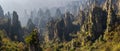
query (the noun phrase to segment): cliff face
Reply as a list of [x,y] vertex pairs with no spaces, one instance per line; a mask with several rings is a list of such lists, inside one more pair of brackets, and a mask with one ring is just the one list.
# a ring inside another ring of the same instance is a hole
[[[119,22],[119,17],[118,19],[119,15],[118,17],[116,10],[118,9],[118,6],[114,3],[117,3],[116,0],[115,1],[113,0],[106,0],[103,5],[105,7],[103,7],[96,5],[98,3],[91,4],[93,5],[91,10],[90,8],[88,12],[82,12],[87,14],[84,15],[80,13],[79,19],[76,21],[79,21],[80,24],[84,24],[81,26],[79,27],[81,27],[81,31],[83,32],[87,32],[92,35],[91,38],[93,40],[97,39],[98,38],[102,35],[102,37],[107,30],[107,34],[108,33],[114,29],[116,23],[118,26]],[[82,21],[83,20],[85,21]]]
[[[117,27],[118,26],[120,22],[120,18],[119,18],[120,16],[116,13],[120,13],[115,11],[119,9],[119,8],[117,4],[117,2],[120,3],[116,0],[115,1],[111,0],[103,0],[105,1],[101,1],[101,5],[104,7],[102,7],[96,4],[100,1],[96,1],[92,3],[94,4],[90,4],[93,6],[89,9],[87,9],[79,11],[79,15],[76,17],[75,17],[70,13],[68,12],[61,16],[61,19],[52,20],[48,23],[47,28],[49,33],[48,34],[50,40],[57,39],[57,38],[61,41],[70,41],[73,37],[69,35],[72,34],[76,34],[77,32],[85,34],[87,33],[89,37],[89,40],[93,41],[93,42],[101,36],[103,37],[107,34],[115,29],[115,27]],[[91,0],[93,1],[95,0]]]
[[73,20],[73,15],[68,12],[64,14],[63,17],[63,18],[55,20],[51,19],[53,20],[49,21],[48,25],[47,23],[47,28],[48,32],[49,40],[57,39],[57,38],[61,41],[70,41],[72,37],[71,38],[70,33],[75,33],[79,30],[79,26],[77,25],[75,25],[71,22],[73,22],[72,18]]
[[[101,38],[102,41],[109,42],[120,42],[120,38],[118,38],[120,35],[120,31],[119,33],[120,29],[119,31],[120,23],[120,15],[117,14],[120,13],[115,11],[118,9],[118,5],[116,8],[115,5],[111,2],[113,1],[107,0],[106,1],[103,5],[104,7],[105,5],[105,9],[102,9],[104,8],[96,5],[93,5],[93,9],[89,9],[89,11],[87,12],[85,12],[85,10],[81,12],[80,13],[77,19],[76,18],[76,23],[78,21],[79,22],[81,26],[80,25],[81,29],[80,27],[80,32],[78,34],[81,36],[77,36],[80,38],[77,38],[78,40],[83,39],[85,39],[83,37],[85,37],[86,37],[85,40],[86,38],[88,43],[90,41],[94,42],[100,38]],[[86,40],[85,42],[83,41],[86,45]],[[84,15],[81,13],[85,13]],[[82,35],[84,36],[82,37],[81,34]],[[80,42],[82,42],[81,40]],[[83,20],[85,21],[82,21]]]
[[118,0],[116,4],[117,4],[117,7],[118,15],[120,15],[120,0]]
[[92,32],[94,35],[96,40],[101,34],[103,34],[106,28],[107,16],[107,12],[102,10],[102,9],[98,7],[94,7],[96,8],[93,8],[92,14],[92,18],[91,19],[93,24],[92,25]]

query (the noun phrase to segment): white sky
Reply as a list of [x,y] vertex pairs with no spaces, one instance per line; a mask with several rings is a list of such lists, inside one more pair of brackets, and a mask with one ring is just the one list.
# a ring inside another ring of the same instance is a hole
[[[72,0],[0,0],[0,4],[2,7],[5,13],[9,11],[12,13],[13,11],[17,11],[17,12],[19,16],[20,21],[23,23],[25,21],[23,16],[24,12],[24,10],[30,11],[35,9],[44,8],[49,8],[57,6],[61,6],[65,5],[66,1],[67,2]],[[23,22],[23,20],[24,20],[24,21]]]
[[71,0],[0,0],[0,4],[3,8],[5,12],[10,11],[17,10],[15,11],[20,11],[25,9],[30,10],[37,9],[35,8],[45,7],[43,8],[49,7],[60,6],[66,4],[64,3]]

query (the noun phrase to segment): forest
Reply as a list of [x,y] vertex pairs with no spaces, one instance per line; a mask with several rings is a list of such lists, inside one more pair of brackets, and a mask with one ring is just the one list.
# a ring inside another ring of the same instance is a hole
[[[27,23],[26,26],[21,26],[22,22],[20,21],[19,16],[17,11],[15,11],[4,13],[4,10],[1,5],[0,8],[0,51],[120,51],[120,0],[87,0],[83,3],[81,3],[83,2],[78,0],[70,2],[67,6],[63,7],[65,8],[61,7],[55,8],[52,10],[48,8],[46,9],[39,8],[37,11],[31,11],[29,16],[25,16],[28,17]],[[54,12],[56,13],[53,13]]]

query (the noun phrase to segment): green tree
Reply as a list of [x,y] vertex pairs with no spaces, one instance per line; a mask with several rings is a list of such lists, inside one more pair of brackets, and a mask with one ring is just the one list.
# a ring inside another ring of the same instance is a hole
[[27,43],[30,48],[30,50],[35,51],[41,51],[40,45],[39,42],[38,32],[37,29],[34,29],[32,33],[31,31],[31,34],[25,38],[25,42]]

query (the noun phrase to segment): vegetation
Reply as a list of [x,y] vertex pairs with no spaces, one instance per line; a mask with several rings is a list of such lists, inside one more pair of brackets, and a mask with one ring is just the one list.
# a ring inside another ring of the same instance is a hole
[[120,17],[119,12],[116,12],[114,5],[111,0],[106,0],[102,6],[98,6],[100,5],[96,3],[97,1],[93,0],[90,2],[94,1],[95,3],[91,4],[93,6],[90,6],[86,9],[85,7],[84,10],[80,10],[77,16],[68,11],[63,14],[62,13],[60,9],[56,9],[56,13],[55,17],[52,17],[49,9],[47,9],[44,14],[42,10],[43,9],[39,9],[38,14],[36,17],[34,16],[33,12],[31,12],[31,16],[28,21],[27,26],[23,28],[20,23],[19,18],[19,17],[16,11],[13,11],[12,18],[9,17],[11,17],[9,12],[4,16],[3,11],[0,6],[0,11],[2,11],[0,14],[0,16],[3,16],[2,18],[0,17],[0,51],[120,51]]

